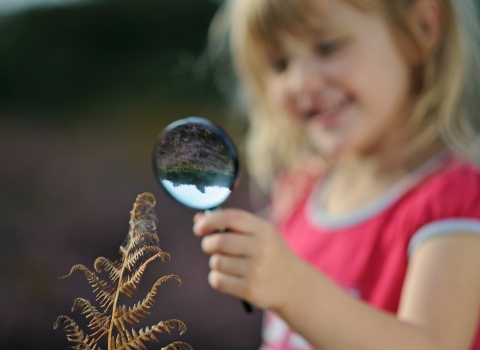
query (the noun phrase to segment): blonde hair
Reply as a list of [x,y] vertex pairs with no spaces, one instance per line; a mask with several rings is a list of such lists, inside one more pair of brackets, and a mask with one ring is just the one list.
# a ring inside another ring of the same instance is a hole
[[[422,36],[409,11],[417,0],[343,0],[363,11],[377,11],[386,16],[393,35],[406,59],[414,52],[423,58],[421,64],[412,68],[415,99],[412,114],[406,125],[413,139],[408,142],[408,150],[412,152],[436,142],[440,136],[442,141],[452,149],[475,161],[479,153],[480,105],[480,35],[477,10],[473,0],[438,0],[444,8],[443,31],[437,50],[429,55],[424,48]],[[267,103],[265,87],[262,77],[262,45],[276,45],[277,35],[282,32],[298,33],[302,30],[313,30],[318,23],[312,6],[313,0],[227,0],[211,26],[211,36],[217,44],[222,37],[224,45],[228,42],[234,66],[239,82],[241,98],[250,122],[250,129],[247,136],[246,153],[250,173],[264,188],[268,188],[277,172],[290,166],[308,152],[308,145],[302,128],[298,121],[283,114],[281,110]]]

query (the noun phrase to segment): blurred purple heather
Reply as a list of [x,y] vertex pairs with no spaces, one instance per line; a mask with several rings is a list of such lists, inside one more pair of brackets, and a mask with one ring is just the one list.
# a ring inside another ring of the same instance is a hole
[[[0,342],[2,349],[67,349],[69,345],[63,334],[52,329],[52,324],[60,313],[82,321],[76,313],[67,313],[76,297],[92,298],[91,288],[80,273],[64,281],[57,278],[68,273],[71,266],[78,263],[90,267],[95,257],[102,256],[112,259],[118,257],[118,248],[127,233],[131,205],[139,193],[150,191],[157,197],[158,232],[161,248],[172,255],[171,261],[149,265],[137,295],[140,299],[159,275],[174,273],[181,276],[183,283],[180,288],[173,283],[162,287],[158,294],[151,319],[147,318],[144,325],[175,317],[188,324],[188,332],[181,338],[195,349],[214,349],[245,350],[259,348],[261,314],[247,315],[238,300],[213,291],[207,284],[208,258],[201,252],[199,240],[191,233],[193,212],[182,207],[167,197],[155,182],[152,167],[153,144],[159,132],[172,121],[191,115],[204,116],[222,125],[238,144],[244,132],[243,123],[229,123],[227,106],[217,94],[207,69],[202,70],[201,57],[208,25],[217,5],[205,0],[146,0],[133,2],[125,0],[97,1],[74,4],[69,7],[39,7],[0,18],[0,200],[0,307],[3,316],[0,320]],[[247,195],[248,180],[244,176],[239,190],[224,205],[253,209]],[[165,345],[172,341],[166,336]]]

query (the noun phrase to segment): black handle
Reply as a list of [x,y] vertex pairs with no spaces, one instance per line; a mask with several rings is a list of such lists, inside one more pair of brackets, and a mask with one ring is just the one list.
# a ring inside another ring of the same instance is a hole
[[246,312],[248,313],[252,313],[256,310],[255,309],[252,305],[247,302],[242,300],[242,303]]

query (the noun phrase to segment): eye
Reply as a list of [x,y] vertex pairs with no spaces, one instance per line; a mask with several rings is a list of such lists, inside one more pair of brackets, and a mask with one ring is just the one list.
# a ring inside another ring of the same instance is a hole
[[288,62],[287,59],[281,58],[277,58],[279,59],[274,59],[270,60],[270,66],[273,71],[279,73],[281,73],[287,70],[288,66]]
[[315,47],[315,51],[319,54],[323,56],[327,56],[330,55],[335,52],[343,46],[343,42],[339,40],[329,40],[320,43]]

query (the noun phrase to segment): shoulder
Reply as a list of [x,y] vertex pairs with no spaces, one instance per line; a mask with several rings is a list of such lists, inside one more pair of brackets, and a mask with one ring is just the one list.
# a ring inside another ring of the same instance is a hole
[[480,214],[480,169],[469,163],[455,160],[439,171],[432,175],[416,187],[413,194],[415,204],[424,209],[423,214],[434,218],[440,216],[460,216],[465,215]]
[[411,199],[408,209],[410,220],[409,225],[413,225],[414,231],[409,244],[409,254],[413,253],[419,246],[429,238],[462,232],[473,233],[480,236],[480,170],[475,166],[466,162],[454,161],[445,168],[426,179],[423,183],[419,184],[411,194]]

